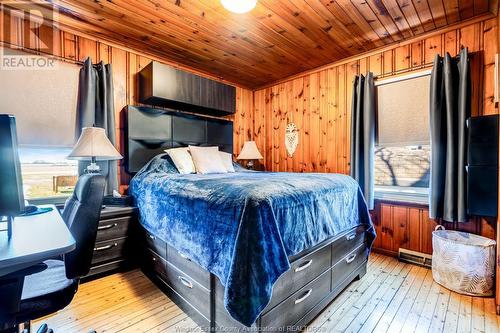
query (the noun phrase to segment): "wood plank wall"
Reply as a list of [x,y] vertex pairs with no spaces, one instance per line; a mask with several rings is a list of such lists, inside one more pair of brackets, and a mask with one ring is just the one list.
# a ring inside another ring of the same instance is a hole
[[[121,111],[125,105],[139,105],[137,98],[137,73],[151,62],[151,58],[135,52],[101,42],[86,36],[77,35],[48,26],[42,26],[33,32],[44,41],[52,39],[43,37],[55,32],[56,36],[51,55],[59,57],[61,61],[82,61],[91,56],[94,63],[101,61],[112,64],[113,72],[114,95],[117,141],[122,152],[124,147],[123,134],[123,122],[119,120]],[[40,52],[40,46],[29,32],[30,27],[28,22],[19,17],[14,17],[3,11],[2,18],[3,28],[7,30],[0,38],[4,46],[32,52]],[[230,117],[234,122],[235,155],[239,152],[244,141],[249,139],[252,135],[253,91],[244,88],[236,87],[237,105],[235,115]],[[130,177],[125,171],[120,160],[119,174],[122,193],[126,189]],[[165,59],[164,63],[173,64],[169,59]]]
[[[348,174],[349,170],[350,150],[350,116],[353,77],[357,74],[371,71],[376,75],[388,77],[422,69],[432,62],[435,55],[448,52],[454,56],[463,47],[467,47],[471,55],[472,93],[472,115],[496,114],[498,110],[493,101],[494,77],[494,57],[498,49],[498,27],[496,18],[488,18],[479,21],[466,23],[410,42],[359,56],[348,61],[326,67],[320,70],[300,75],[254,92],[254,138],[264,157],[261,167],[271,171],[314,172],[332,172]],[[428,253],[432,252],[431,232],[437,223],[428,218],[428,208],[424,206],[418,207],[393,203],[377,202],[373,215],[378,235],[375,245],[376,249],[395,255],[400,247]],[[495,238],[496,221],[475,220],[457,225],[447,224],[447,228],[464,230]],[[285,125],[289,122],[293,122],[299,127],[300,143],[293,157],[287,156],[284,144]]]

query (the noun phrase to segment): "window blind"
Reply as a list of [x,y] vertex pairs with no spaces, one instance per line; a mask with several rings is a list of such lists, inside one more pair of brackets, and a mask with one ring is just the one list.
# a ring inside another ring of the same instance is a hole
[[[54,147],[72,147],[76,141],[76,135],[77,121],[76,114],[79,72],[80,66],[58,61],[54,68],[48,69],[33,68],[27,69],[6,69],[0,68],[0,113],[13,114],[16,118],[19,145],[27,146]],[[9,54],[27,55],[33,57],[33,55],[8,49]]]
[[429,131],[429,105],[430,75],[402,79],[397,81],[391,80],[386,83],[382,82],[378,83],[376,88],[377,108],[377,144],[380,146],[403,146],[424,145],[429,144],[430,140]]

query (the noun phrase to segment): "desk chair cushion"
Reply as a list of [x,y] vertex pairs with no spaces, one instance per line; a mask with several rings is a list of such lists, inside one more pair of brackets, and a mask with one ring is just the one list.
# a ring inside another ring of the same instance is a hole
[[64,262],[59,260],[48,260],[43,263],[48,267],[45,270],[25,277],[20,306],[20,311],[16,315],[17,322],[22,322],[47,315],[53,313],[55,309],[62,309],[70,303],[78,288],[78,279],[67,279],[66,275]]

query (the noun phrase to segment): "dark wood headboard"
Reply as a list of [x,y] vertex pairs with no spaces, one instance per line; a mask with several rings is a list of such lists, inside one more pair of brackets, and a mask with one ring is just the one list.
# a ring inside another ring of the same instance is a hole
[[139,171],[147,162],[167,148],[180,147],[191,145],[216,146],[222,151],[233,154],[233,125],[232,121],[211,118],[168,110],[145,107],[127,106],[125,110],[125,159],[127,173],[133,174]]

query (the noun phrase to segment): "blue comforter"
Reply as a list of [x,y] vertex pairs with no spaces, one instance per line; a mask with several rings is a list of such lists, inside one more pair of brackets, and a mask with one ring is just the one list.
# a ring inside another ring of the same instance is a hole
[[287,256],[294,255],[346,230],[361,224],[369,225],[368,239],[371,245],[375,235],[366,204],[356,181],[347,176],[338,174],[308,174],[253,172],[201,175],[194,174],[182,175],[178,173],[168,157],[160,154],[141,170],[130,182],[130,193],[135,199],[140,211],[141,223],[145,228],[218,277],[225,288],[225,307],[232,317],[249,327],[269,302],[275,281],[291,267]]

